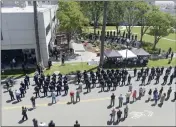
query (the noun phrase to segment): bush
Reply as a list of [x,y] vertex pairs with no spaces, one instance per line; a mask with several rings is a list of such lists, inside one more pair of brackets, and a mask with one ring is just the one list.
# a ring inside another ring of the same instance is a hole
[[173,28],[172,27],[169,31],[169,33],[175,33],[176,30]]
[[144,50],[145,50],[151,54],[159,54],[159,50],[161,49],[157,48],[155,50],[151,49],[153,48],[153,44],[149,42],[143,42],[142,44],[142,48],[144,48]]

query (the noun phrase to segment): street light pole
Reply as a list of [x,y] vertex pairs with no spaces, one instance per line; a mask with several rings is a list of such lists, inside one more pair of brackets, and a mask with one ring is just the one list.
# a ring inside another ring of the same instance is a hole
[[126,42],[127,42],[127,43],[126,47],[127,45],[126,52],[126,59],[125,64],[125,68],[126,70],[127,62],[127,58],[128,46],[130,40],[128,38]]
[[38,18],[37,9],[37,5],[36,1],[33,1],[34,16],[34,24],[35,32],[36,46],[37,62],[40,63],[42,62],[40,50],[39,36],[38,25]]
[[104,58],[104,48],[105,34],[106,27],[107,15],[107,6],[108,2],[106,1],[104,1],[104,11],[103,20],[103,24],[101,36],[101,50],[100,54],[101,52],[100,57],[100,66],[103,66]]

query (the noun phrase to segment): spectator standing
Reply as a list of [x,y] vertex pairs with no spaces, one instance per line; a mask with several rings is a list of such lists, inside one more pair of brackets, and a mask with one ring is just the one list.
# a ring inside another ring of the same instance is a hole
[[80,127],[80,125],[76,119],[75,125],[74,123],[74,127]]

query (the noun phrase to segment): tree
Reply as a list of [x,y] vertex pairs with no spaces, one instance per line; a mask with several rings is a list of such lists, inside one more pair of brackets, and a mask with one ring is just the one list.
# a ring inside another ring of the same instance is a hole
[[139,12],[137,8],[136,7],[136,3],[138,2],[128,1],[126,2],[125,3],[125,11],[123,20],[124,20],[126,28],[128,35],[128,39],[130,37],[132,28],[133,28],[134,24],[136,24],[138,22],[139,18]]
[[116,27],[116,28],[118,34],[120,24],[123,20],[124,16],[124,10],[125,6],[124,2],[120,1],[114,1],[112,2],[113,8],[113,13],[112,11],[113,15],[112,19],[114,19]]
[[146,2],[142,1],[141,2],[137,2],[136,5],[135,5],[138,11],[139,15],[139,22],[141,26],[140,41],[142,44],[143,37],[146,32],[150,27],[151,24],[149,24],[148,17],[148,16],[150,13],[149,12],[151,8],[150,7]]
[[101,37],[101,47],[100,60],[100,66],[103,66],[104,58],[104,47],[105,33],[106,27],[107,13],[107,6],[108,2],[106,1],[104,1],[104,5],[103,18],[103,23]]
[[74,1],[69,1],[65,2],[63,1],[59,1],[59,8],[57,12],[57,16],[60,22],[59,29],[60,31],[64,31],[66,33],[68,45],[71,39],[71,36],[83,29],[86,25],[88,25],[89,20],[84,16],[81,10],[80,4],[78,2]]
[[156,47],[157,42],[158,43],[161,38],[167,36],[169,33],[169,29],[171,26],[171,24],[168,18],[168,15],[165,13],[158,10],[154,10],[151,14],[150,12],[149,18],[148,16],[151,25],[150,32],[149,34],[154,36],[154,38],[153,51]]
[[92,24],[93,21],[94,27],[94,34],[96,34],[96,30],[98,26],[99,22],[101,25],[102,20],[103,8],[103,2],[101,1],[84,1],[80,2],[80,4],[82,8],[82,10],[86,17],[88,17]]

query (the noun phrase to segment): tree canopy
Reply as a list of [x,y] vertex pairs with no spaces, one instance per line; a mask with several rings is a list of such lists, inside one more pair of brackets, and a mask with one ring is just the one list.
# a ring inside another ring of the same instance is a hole
[[63,1],[59,1],[59,8],[57,12],[57,17],[58,15],[60,26],[59,24],[59,29],[66,32],[73,32],[77,30],[81,29],[86,26],[88,25],[88,20],[89,22],[88,18],[85,17],[82,12],[79,3],[78,3],[74,1],[69,1],[67,2]]
[[171,23],[168,18],[168,15],[166,13],[156,10],[154,11],[152,11],[149,15],[149,19],[151,26],[150,30],[150,34],[154,36],[154,42],[153,49],[157,48],[156,47],[157,42],[158,43],[161,38],[167,36],[169,34],[169,30],[171,25]]

